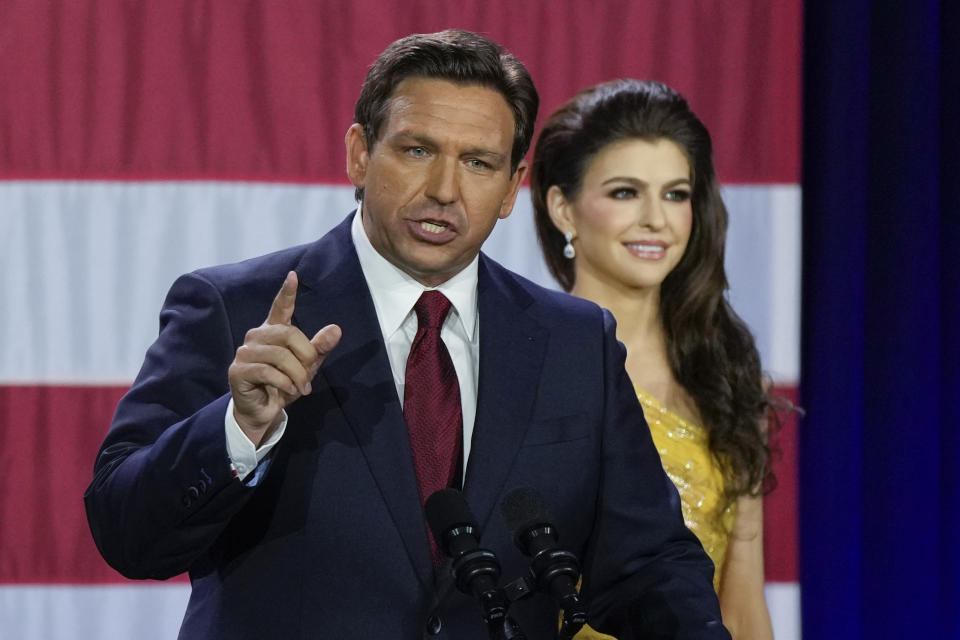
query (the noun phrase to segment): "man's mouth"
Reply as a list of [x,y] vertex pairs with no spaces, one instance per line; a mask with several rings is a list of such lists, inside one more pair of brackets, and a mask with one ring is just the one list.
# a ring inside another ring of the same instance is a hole
[[422,229],[430,233],[438,234],[442,233],[448,229],[448,225],[444,223],[433,222],[431,221],[424,220],[419,222],[421,229]]
[[454,223],[436,219],[408,220],[409,229],[415,239],[431,244],[444,244],[453,240],[457,237],[457,229]]

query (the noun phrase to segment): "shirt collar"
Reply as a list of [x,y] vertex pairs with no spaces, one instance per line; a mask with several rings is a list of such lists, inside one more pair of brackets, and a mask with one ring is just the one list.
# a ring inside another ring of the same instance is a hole
[[[399,329],[422,293],[431,288],[425,287],[386,259],[373,247],[362,225],[362,201],[352,222],[351,235],[361,267],[373,300],[385,342]],[[450,301],[466,337],[473,341],[477,322],[477,290],[479,257],[477,256],[462,270],[434,289],[441,291]]]

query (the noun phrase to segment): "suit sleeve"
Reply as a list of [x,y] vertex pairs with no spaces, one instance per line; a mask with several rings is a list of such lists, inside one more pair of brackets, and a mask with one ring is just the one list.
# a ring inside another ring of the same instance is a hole
[[135,383],[119,403],[109,432],[96,459],[93,479],[84,496],[88,520],[97,547],[110,565],[129,578],[166,578],[186,571],[195,559],[210,547],[234,514],[242,508],[252,491],[235,477],[226,451],[224,417],[229,401],[227,370],[234,356],[235,346],[230,324],[220,293],[210,282],[197,274],[182,276],[172,287],[161,311],[159,336],[150,348]]
[[611,315],[604,310],[604,373],[606,390],[603,431],[601,483],[597,519],[587,553],[584,589],[590,608],[591,625],[622,640],[641,638],[704,639],[730,639],[729,633],[722,627],[718,601],[712,585],[713,565],[696,538],[683,524],[678,493],[664,471],[631,382],[624,368],[625,348],[615,339],[615,325]]

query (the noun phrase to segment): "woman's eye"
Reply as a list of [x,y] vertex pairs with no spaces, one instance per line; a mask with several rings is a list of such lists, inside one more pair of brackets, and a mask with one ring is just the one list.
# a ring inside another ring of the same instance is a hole
[[615,199],[630,199],[636,197],[637,193],[636,189],[630,188],[625,187],[623,188],[619,188],[611,191],[610,196]]
[[667,192],[666,197],[667,201],[668,200],[679,202],[683,202],[689,200],[691,196],[690,191],[685,189],[677,189]]

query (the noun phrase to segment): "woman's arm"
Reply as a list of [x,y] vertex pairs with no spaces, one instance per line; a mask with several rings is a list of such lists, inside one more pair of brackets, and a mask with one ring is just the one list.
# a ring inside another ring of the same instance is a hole
[[744,496],[737,500],[735,520],[721,574],[719,596],[724,625],[728,628],[734,640],[773,640],[773,633],[764,593],[763,534],[762,497]]

